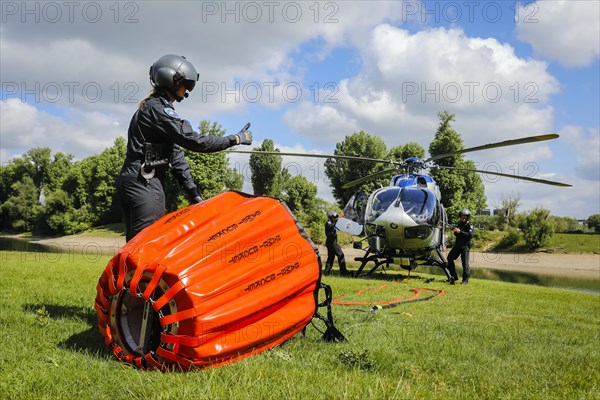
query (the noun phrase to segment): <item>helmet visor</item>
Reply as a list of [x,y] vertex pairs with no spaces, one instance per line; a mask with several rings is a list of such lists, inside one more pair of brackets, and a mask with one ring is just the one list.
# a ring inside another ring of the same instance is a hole
[[195,80],[185,79],[182,84],[183,84],[187,91],[191,92],[195,86],[196,82]]

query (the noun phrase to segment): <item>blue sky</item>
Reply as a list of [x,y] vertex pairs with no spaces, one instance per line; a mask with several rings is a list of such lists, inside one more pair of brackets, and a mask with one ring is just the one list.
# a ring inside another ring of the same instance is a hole
[[[521,212],[535,207],[549,208],[553,214],[583,218],[600,211],[599,64],[600,8],[598,0],[521,2],[499,1],[442,2],[436,1],[213,2],[167,1],[139,2],[2,2],[0,20],[1,84],[0,157],[3,163],[32,147],[45,146],[83,158],[110,146],[117,136],[124,136],[136,103],[149,93],[148,68],[161,54],[184,54],[200,71],[200,81],[190,98],[177,105],[177,112],[195,125],[202,119],[216,120],[231,133],[251,121],[256,144],[269,137],[283,150],[310,153],[330,153],[345,136],[360,130],[382,137],[390,148],[414,140],[427,149],[437,126],[437,111],[448,110],[456,115],[455,127],[467,147],[550,132],[560,133],[561,139],[548,143],[467,155],[481,167],[529,173],[541,178],[570,182],[575,187],[564,189],[504,179],[484,179],[489,207],[495,207],[503,196],[518,194],[521,199]],[[317,185],[320,197],[332,200],[331,191],[318,160],[294,158],[285,160]],[[247,165],[245,156],[230,157],[233,165]]]

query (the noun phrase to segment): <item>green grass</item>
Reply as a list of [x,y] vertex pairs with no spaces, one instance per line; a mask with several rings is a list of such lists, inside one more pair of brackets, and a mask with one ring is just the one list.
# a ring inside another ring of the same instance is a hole
[[559,253],[589,253],[600,254],[600,234],[577,234],[557,233],[552,236],[547,247],[550,250]]
[[83,232],[78,235],[88,237],[113,238],[123,236],[125,235],[125,227],[123,223],[115,223],[93,228],[89,230]]
[[[408,289],[423,287],[446,290],[444,295],[429,301],[405,304],[371,313],[368,306],[333,306],[336,323],[349,341],[345,343],[331,344],[320,341],[320,334],[309,325],[306,336],[297,335],[282,346],[231,365],[187,373],[167,373],[140,371],[114,359],[105,347],[97,330],[94,309],[95,285],[108,259],[75,254],[0,252],[2,278],[0,282],[0,398],[37,399],[142,399],[165,398],[214,399],[496,399],[600,399],[600,299],[598,295],[474,279],[469,286],[449,286],[439,278],[416,273],[410,280],[393,285],[384,279],[349,279],[326,277],[325,281],[333,286],[334,296],[345,295],[344,300],[373,301],[411,295]],[[359,289],[384,285],[388,286],[356,295]]]
[[[563,254],[579,254],[583,253],[600,254],[600,235],[595,233],[555,233],[549,240],[547,245],[537,250]],[[472,249],[475,251],[481,251],[492,250],[496,252],[527,253],[532,252],[527,247],[524,240],[521,236],[517,243],[511,246],[502,246],[500,241],[509,233],[506,231],[484,231],[476,230]]]

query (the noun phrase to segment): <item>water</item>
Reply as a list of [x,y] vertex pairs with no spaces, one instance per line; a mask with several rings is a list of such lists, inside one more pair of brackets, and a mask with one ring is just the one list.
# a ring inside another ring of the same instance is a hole
[[[473,278],[534,285],[582,291],[596,294],[600,294],[600,280],[575,278],[571,277],[563,277],[523,272],[501,270],[473,267],[472,272]],[[14,238],[0,237],[0,251],[34,252],[43,253],[60,253],[64,251],[60,246],[49,246],[31,242],[27,240]],[[436,275],[444,275],[443,271],[438,267],[426,266],[420,266],[411,273],[417,273],[421,272]],[[458,276],[460,277],[462,272],[461,268],[457,267]]]
[[[597,294],[600,294],[600,280],[548,275],[524,272],[472,267],[471,274],[473,278],[534,285],[581,291]],[[426,266],[422,266],[417,268],[414,272],[422,272],[437,275],[444,275],[443,271],[438,267]],[[460,278],[462,273],[462,269],[457,266],[457,273]]]
[[0,251],[32,252],[49,253],[59,253],[63,251],[57,246],[50,246],[37,243],[33,243],[27,240],[23,239],[3,237],[0,237]]

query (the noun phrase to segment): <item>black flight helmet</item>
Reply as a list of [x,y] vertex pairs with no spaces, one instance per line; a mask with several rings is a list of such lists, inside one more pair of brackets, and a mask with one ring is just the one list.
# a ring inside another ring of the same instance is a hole
[[[169,54],[161,57],[150,67],[149,75],[152,85],[165,90],[177,98],[177,101],[181,101],[183,98],[177,96],[176,93],[179,87],[183,84],[187,91],[191,92],[199,79],[199,75],[193,65],[183,56]],[[184,97],[189,97],[187,92]]]
[[471,214],[469,210],[465,208],[466,209],[462,209],[459,213],[459,217],[463,215],[467,217],[467,219],[469,219]]
[[327,214],[329,219],[333,220],[334,219],[338,219],[338,215],[337,212],[333,211],[329,211],[331,212],[327,212],[329,213]]

